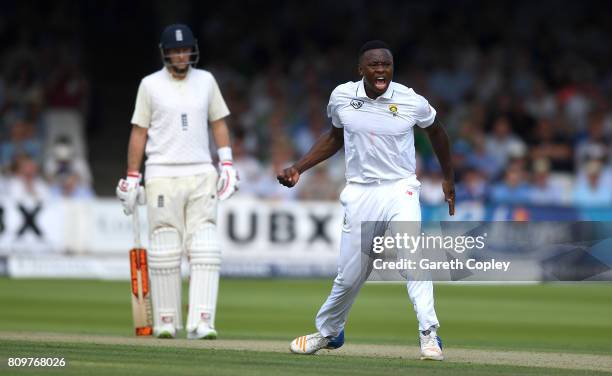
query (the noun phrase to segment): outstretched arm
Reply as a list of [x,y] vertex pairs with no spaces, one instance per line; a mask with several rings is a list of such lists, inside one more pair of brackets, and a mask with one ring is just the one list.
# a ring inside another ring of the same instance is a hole
[[454,183],[454,172],[451,159],[450,142],[447,134],[443,126],[437,120],[433,124],[425,129],[442,169],[444,180],[442,184],[443,191],[445,196],[445,200],[449,206],[449,215],[454,215],[455,194]]
[[277,176],[279,183],[287,187],[293,187],[298,181],[301,174],[312,167],[334,155],[342,147],[344,143],[343,128],[339,128],[332,126],[332,129],[325,133],[320,137],[317,140],[306,155],[305,155],[291,167],[285,169],[280,173]]

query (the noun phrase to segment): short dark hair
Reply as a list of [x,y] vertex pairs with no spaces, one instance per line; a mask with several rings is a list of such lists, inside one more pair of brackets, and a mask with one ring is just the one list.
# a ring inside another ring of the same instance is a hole
[[369,50],[376,49],[386,49],[390,51],[391,51],[390,47],[383,41],[379,40],[371,40],[363,44],[359,51],[359,57],[361,58],[364,53]]

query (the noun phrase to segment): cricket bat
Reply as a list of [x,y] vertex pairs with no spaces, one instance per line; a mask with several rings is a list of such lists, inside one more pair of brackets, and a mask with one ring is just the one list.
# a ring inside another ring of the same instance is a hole
[[133,213],[134,248],[131,249],[129,253],[130,261],[132,304],[133,322],[136,336],[149,336],[153,334],[152,315],[152,310],[150,292],[150,287],[148,273],[147,254],[146,249],[142,248],[140,237],[140,225],[138,211],[138,207],[136,207]]

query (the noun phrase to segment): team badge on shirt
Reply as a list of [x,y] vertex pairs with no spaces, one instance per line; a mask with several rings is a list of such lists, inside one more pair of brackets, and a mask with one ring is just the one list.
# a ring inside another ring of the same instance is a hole
[[397,105],[393,104],[391,104],[390,106],[389,104],[389,108],[390,112],[394,115],[392,116],[397,116],[398,112],[398,108]]
[[354,99],[350,102],[350,103],[353,108],[357,109],[361,108],[364,102],[360,100]]

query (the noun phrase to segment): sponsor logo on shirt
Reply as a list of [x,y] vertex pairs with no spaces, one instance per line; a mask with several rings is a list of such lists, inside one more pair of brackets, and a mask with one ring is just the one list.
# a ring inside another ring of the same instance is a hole
[[182,113],[181,116],[181,123],[182,129],[183,131],[187,131],[188,127],[187,113]]
[[364,102],[360,100],[354,99],[350,102],[350,103],[352,107],[356,109],[360,109],[362,106]]

